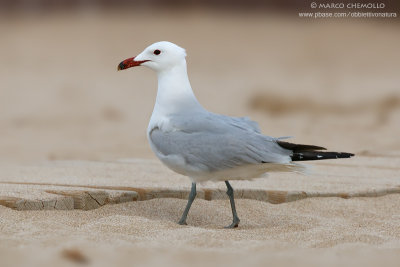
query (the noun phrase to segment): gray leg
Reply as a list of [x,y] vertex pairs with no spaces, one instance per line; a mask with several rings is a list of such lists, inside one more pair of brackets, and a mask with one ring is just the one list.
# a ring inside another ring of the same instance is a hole
[[232,187],[228,181],[225,181],[225,183],[227,187],[227,192],[226,192],[229,197],[232,210],[233,220],[232,224],[224,228],[233,228],[238,227],[240,220],[237,215],[236,209],[235,207],[234,196],[234,192]]
[[183,225],[187,225],[186,220],[188,213],[193,202],[196,196],[196,183],[193,182],[192,184],[191,191],[189,195],[188,202],[180,220],[178,223],[178,224]]

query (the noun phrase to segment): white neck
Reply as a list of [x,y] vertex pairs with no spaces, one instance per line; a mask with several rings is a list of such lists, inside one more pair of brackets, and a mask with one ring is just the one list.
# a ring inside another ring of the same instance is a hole
[[202,109],[202,107],[195,97],[190,84],[187,73],[186,61],[184,58],[180,63],[169,69],[157,72],[158,80],[158,89],[155,106],[153,112],[153,116],[155,112],[159,116],[167,116],[174,113],[185,112],[198,109]]

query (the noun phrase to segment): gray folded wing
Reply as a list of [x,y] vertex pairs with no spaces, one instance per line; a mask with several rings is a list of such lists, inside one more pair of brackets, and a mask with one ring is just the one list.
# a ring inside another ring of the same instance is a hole
[[[217,114],[212,113],[207,111],[200,111],[196,112],[190,112],[183,114],[175,114],[169,118],[173,127],[181,131],[189,133],[200,132],[225,133],[230,131],[239,130],[243,132],[248,132],[261,133],[257,122],[253,121],[246,117],[233,117]],[[274,138],[266,136],[264,137],[267,138],[274,139]]]
[[247,122],[222,120],[214,127],[207,129],[207,127],[187,127],[181,130],[169,131],[163,131],[157,127],[151,130],[149,134],[150,140],[154,149],[164,157],[173,157],[177,156],[184,159],[184,162],[192,168],[200,169],[206,171],[212,172],[250,164],[275,163],[289,163],[291,151],[278,146],[275,138],[267,137],[255,131],[259,128],[247,129],[250,127],[245,127]]

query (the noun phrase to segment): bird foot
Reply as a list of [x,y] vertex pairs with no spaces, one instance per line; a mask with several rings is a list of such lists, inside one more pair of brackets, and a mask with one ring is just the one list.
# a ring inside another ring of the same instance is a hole
[[230,226],[223,227],[226,229],[230,229],[237,228],[239,224],[240,220],[237,218],[235,218],[232,223],[233,224],[228,225]]
[[181,220],[177,223],[180,225],[187,225],[186,220]]

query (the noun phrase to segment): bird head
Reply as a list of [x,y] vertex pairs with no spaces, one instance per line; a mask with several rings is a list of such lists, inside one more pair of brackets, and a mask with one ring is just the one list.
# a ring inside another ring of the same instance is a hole
[[122,70],[133,67],[138,66],[145,66],[158,72],[171,68],[185,60],[186,54],[185,49],[182,48],[170,42],[162,41],[153,44],[149,46],[141,53],[135,57],[129,58],[121,62],[118,66],[118,70]]

